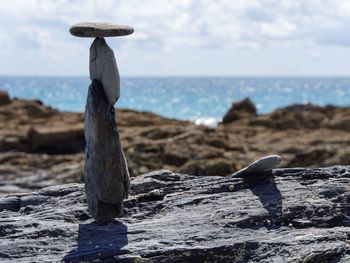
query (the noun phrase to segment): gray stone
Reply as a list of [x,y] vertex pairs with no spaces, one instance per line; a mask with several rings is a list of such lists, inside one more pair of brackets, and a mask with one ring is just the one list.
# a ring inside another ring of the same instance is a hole
[[280,156],[276,155],[270,155],[259,159],[255,161],[248,166],[238,171],[231,176],[241,176],[247,174],[256,173],[260,173],[265,172],[271,170],[277,166],[278,165],[279,165],[282,159]]
[[86,158],[84,170],[85,178],[85,187],[86,197],[90,213],[98,224],[105,224],[110,222],[116,217],[122,215],[123,209],[123,198],[128,197],[129,181],[129,175],[124,155],[121,146],[115,119],[114,108],[110,106],[104,94],[102,84],[94,79],[89,88],[85,114],[85,128],[86,150],[85,149]]
[[22,202],[27,196],[9,196],[0,202],[0,259],[1,263],[14,262],[187,262],[281,262],[285,263],[304,262],[349,262],[350,258],[350,210],[348,205],[350,198],[350,167],[338,167],[306,169],[300,168],[274,169],[271,176],[265,178],[260,174],[252,174],[250,181],[240,178],[213,176],[191,176],[161,171],[139,176],[131,179],[131,189],[129,199],[125,201],[125,216],[107,226],[98,226],[89,215],[85,201],[83,184],[72,184],[50,187],[28,195],[30,200],[34,200],[33,194],[39,197],[40,202]]
[[105,39],[101,38],[95,39],[90,48],[90,62],[89,66],[90,78],[92,80],[99,80],[102,84],[105,94],[110,105],[114,105],[119,98],[120,94],[120,79],[116,61],[113,50],[106,43]]
[[120,25],[111,23],[101,23],[85,22],[81,22],[83,23],[78,23],[73,25],[70,29],[70,33],[74,36],[81,37],[110,37],[123,36],[132,34],[135,31],[132,27],[124,25]]

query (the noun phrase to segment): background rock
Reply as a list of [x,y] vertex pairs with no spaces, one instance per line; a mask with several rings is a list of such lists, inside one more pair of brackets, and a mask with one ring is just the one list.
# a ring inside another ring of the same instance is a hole
[[10,103],[10,99],[8,94],[7,91],[0,90],[0,105],[2,105]]
[[[135,176],[159,169],[167,169],[177,172],[202,175],[224,175],[235,172],[262,157],[273,153],[280,155],[283,159],[280,167],[294,167],[298,166],[319,167],[340,164],[346,165],[350,163],[350,134],[348,130],[348,119],[350,115],[350,108],[328,106],[322,107],[311,105],[294,105],[265,115],[259,115],[219,125],[215,128],[199,126],[187,121],[181,121],[162,117],[153,113],[119,109],[115,112],[122,144],[129,166],[130,176]],[[82,113],[60,112],[44,105],[38,101],[28,100],[11,100],[9,104],[0,105],[0,194],[16,191],[30,191],[45,186],[73,182],[82,182],[83,151],[85,143],[83,133],[83,124],[84,118]],[[38,137],[30,136],[34,130]],[[46,134],[52,136],[50,140],[46,140]]]
[[223,118],[222,123],[228,123],[241,119],[247,118],[254,117],[257,115],[257,111],[255,106],[249,98],[245,98],[244,100],[236,102],[233,103],[232,106],[228,111]]
[[212,176],[188,176],[167,171],[159,171],[133,178],[131,186],[131,195],[125,204],[125,216],[110,226],[97,226],[88,215],[82,184],[70,184],[46,188],[34,193],[22,194],[14,194],[0,199],[0,256],[1,262],[20,262],[57,261],[76,262],[98,260],[105,262],[117,261],[126,262],[177,262],[294,262],[348,262],[350,258],[349,242],[350,238],[350,194],[349,190],[350,176],[349,167],[334,167],[321,169],[277,169],[271,174],[255,174],[248,178],[239,178]]

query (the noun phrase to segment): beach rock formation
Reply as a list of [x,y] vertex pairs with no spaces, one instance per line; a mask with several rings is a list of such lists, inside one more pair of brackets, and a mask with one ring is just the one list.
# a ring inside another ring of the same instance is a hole
[[129,186],[129,175],[126,161],[124,157],[116,124],[114,112],[111,108],[103,91],[102,84],[94,79],[89,88],[85,113],[85,138],[86,142],[84,176],[85,174],[85,190],[88,207],[91,214],[98,224],[105,224],[111,221],[116,217],[122,215],[123,207],[123,199],[128,196]]
[[[176,172],[200,175],[229,175],[245,167],[262,156],[274,153],[283,157],[281,167],[321,167],[341,164],[346,165],[350,164],[350,139],[349,126],[350,107],[343,107],[307,105],[293,105],[270,113],[246,119],[242,119],[225,124],[221,124],[216,128],[196,125],[192,122],[170,119],[148,112],[120,109],[116,110],[118,129],[131,176],[135,176],[159,169],[168,169]],[[84,113],[60,112],[34,100],[18,100],[12,99],[8,104],[0,105],[0,193],[21,192],[29,192],[45,186],[75,182],[83,182],[84,141]]]
[[257,111],[255,106],[249,98],[245,98],[245,99],[233,103],[231,107],[228,111],[223,118],[222,123],[228,123],[241,119],[249,118],[254,117],[257,115]]
[[90,78],[92,80],[98,80],[101,82],[108,101],[111,106],[115,104],[119,98],[120,94],[120,79],[116,61],[113,50],[108,46],[104,38],[96,38],[93,42],[90,48],[90,62],[89,66]]
[[7,91],[0,90],[0,105],[2,105],[10,103],[10,100],[9,95]]
[[134,178],[131,183],[131,195],[125,203],[124,216],[108,226],[98,226],[89,215],[86,203],[82,184],[72,184],[50,187],[33,193],[9,195],[0,199],[0,261],[5,262],[166,262],[284,262],[288,263],[301,262],[350,262],[350,249],[349,245],[350,229],[349,189],[350,179],[349,167],[338,167],[307,169],[300,168],[288,169],[275,169],[271,173],[253,175],[249,178],[210,176],[188,176],[167,171],[157,171]]

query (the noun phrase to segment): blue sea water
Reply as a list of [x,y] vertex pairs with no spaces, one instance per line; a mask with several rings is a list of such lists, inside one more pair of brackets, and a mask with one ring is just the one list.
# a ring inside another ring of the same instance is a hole
[[[342,78],[338,77],[330,78],[292,77],[285,78],[265,77],[200,77],[160,77],[145,78],[127,77],[121,79],[121,97],[116,106],[122,108],[126,108],[145,111],[151,111],[167,117],[190,120],[211,125],[220,120],[228,109],[233,101],[242,99],[249,96],[257,107],[259,113],[268,113],[275,109],[297,103],[313,103],[321,105],[329,104],[343,106],[350,106],[350,78]],[[0,77],[0,88],[8,91],[12,97],[31,99],[40,99],[46,104],[63,111],[84,111],[86,97],[90,79],[81,77]]]

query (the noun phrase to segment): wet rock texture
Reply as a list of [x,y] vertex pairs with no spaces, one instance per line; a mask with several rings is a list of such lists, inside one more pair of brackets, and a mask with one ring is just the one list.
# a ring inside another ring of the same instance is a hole
[[97,226],[88,214],[82,184],[70,184],[46,188],[34,193],[12,195],[0,198],[0,262],[28,262],[55,261],[76,262],[98,260],[102,262],[191,262],[340,262],[350,262],[350,190],[350,168],[339,166],[330,168],[301,169],[303,168],[277,169],[270,173],[254,174],[247,178],[240,178],[212,176],[193,176],[173,173],[163,170],[133,178],[131,185],[131,195],[125,204],[125,216],[109,226]]

